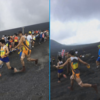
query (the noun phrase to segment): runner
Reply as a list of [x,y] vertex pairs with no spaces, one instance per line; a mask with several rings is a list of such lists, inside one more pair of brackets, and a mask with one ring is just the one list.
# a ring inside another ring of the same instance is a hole
[[17,34],[15,34],[14,41],[14,46],[17,46],[18,44],[18,38]]
[[[67,75],[71,75],[70,64],[69,62],[67,65]],[[68,60],[66,59],[70,58],[68,51],[66,54],[65,52],[65,59]]]
[[8,48],[10,52],[11,50],[11,45],[10,40],[11,42],[10,37],[8,37],[8,41],[7,41],[6,45]]
[[32,46],[31,47],[32,41],[31,31],[29,31],[27,38],[28,41],[30,45],[29,46],[30,50]]
[[11,35],[10,38],[11,48],[15,47],[14,46],[13,43],[14,45],[13,41],[13,37]]
[[89,64],[83,61],[79,58],[74,56],[75,55],[75,51],[73,50],[72,50],[69,52],[70,58],[66,59],[68,60],[62,65],[58,67],[63,67],[67,64],[68,64],[69,61],[71,64],[72,72],[72,76],[70,77],[71,81],[71,87],[69,87],[70,90],[74,90],[73,89],[74,80],[76,80],[76,82],[77,82],[79,86],[84,87],[90,87],[94,88],[96,92],[98,92],[97,87],[97,85],[96,84],[92,85],[94,84],[83,83],[80,77],[80,72],[78,68],[78,62],[80,62],[86,65],[87,67],[90,66]]
[[[1,51],[0,49],[1,52],[0,65],[2,65],[4,61],[6,64],[7,68],[13,70],[15,72],[13,73],[19,72],[17,69],[10,66],[10,62],[8,57],[9,53],[8,47],[5,45],[5,40],[0,40]],[[0,75],[1,77],[1,72]]]
[[97,69],[99,67],[100,63],[100,45],[98,45],[98,50],[99,48],[98,55],[99,56],[96,61]]
[[32,35],[33,43],[32,41],[32,46],[33,48],[35,43],[36,37],[35,35],[34,35]]
[[64,73],[63,75],[63,67],[60,67],[58,66],[63,64],[62,57],[59,56],[58,59],[57,67],[56,65],[52,65],[58,69],[58,83],[62,82],[60,81],[61,77],[62,74],[64,78],[68,78],[67,77]]
[[41,44],[42,38],[42,32],[40,32],[39,37],[39,44]]
[[31,52],[30,48],[29,47],[29,43],[22,34],[21,30],[19,33],[20,39],[19,43],[18,44],[14,49],[16,49],[21,46],[22,46],[22,52],[21,57],[21,61],[23,68],[21,71],[21,72],[24,71],[25,71],[25,66],[24,59],[26,55],[28,61],[35,61],[35,65],[36,64],[38,63],[38,59],[34,59],[30,58]]

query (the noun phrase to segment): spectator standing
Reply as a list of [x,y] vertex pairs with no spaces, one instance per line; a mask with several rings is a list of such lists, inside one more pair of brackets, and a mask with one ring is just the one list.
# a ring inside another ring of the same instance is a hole
[[41,44],[42,38],[42,33],[41,31],[39,38],[39,44]]
[[29,40],[29,45],[30,47],[29,48],[31,49],[31,44],[32,40],[31,31],[29,31],[27,38],[28,42]]

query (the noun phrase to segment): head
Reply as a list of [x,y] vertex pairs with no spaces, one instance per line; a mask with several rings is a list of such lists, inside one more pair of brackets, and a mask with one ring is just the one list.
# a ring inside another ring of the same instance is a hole
[[62,57],[60,55],[58,58],[58,61],[62,61]]
[[2,40],[1,38],[0,42],[0,46],[4,46],[5,44],[5,40]]
[[98,45],[99,50],[100,49],[100,45]]
[[11,40],[11,38],[9,36],[8,39],[9,43]]
[[30,31],[27,33],[30,35],[33,33]]
[[20,37],[23,35],[21,30],[20,32],[19,30],[18,35]]
[[75,51],[74,50],[70,50],[69,53],[70,56],[74,56],[75,55]]
[[15,36],[17,36],[17,33],[15,33]]

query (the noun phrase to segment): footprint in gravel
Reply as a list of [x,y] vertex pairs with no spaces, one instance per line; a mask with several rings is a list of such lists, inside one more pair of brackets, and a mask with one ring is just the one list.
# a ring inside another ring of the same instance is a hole
[[39,71],[43,69],[44,68],[44,64],[41,64],[38,70],[36,71]]

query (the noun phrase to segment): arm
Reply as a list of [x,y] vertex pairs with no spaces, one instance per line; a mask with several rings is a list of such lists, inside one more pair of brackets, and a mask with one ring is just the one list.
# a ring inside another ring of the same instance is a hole
[[52,65],[57,68],[59,67],[59,63],[58,62],[56,67],[56,65]]
[[78,57],[79,62],[83,63],[81,64],[89,65],[89,64],[83,61],[79,58]]
[[9,54],[9,50],[7,46],[5,47],[7,48],[5,48],[7,52],[6,51],[5,56],[8,56]]
[[70,58],[68,58],[65,63],[59,66],[59,67],[63,67],[68,64],[69,61],[70,63]]

